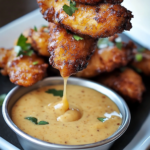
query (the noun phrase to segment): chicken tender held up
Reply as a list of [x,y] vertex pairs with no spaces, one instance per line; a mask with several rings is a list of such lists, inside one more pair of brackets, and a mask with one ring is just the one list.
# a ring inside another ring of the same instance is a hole
[[131,99],[133,101],[137,101],[141,102],[142,100],[142,95],[145,90],[145,87],[142,80],[141,76],[131,69],[127,68],[122,72],[120,71],[115,71],[111,73],[99,77],[99,82],[113,89],[125,97]]
[[105,4],[105,3],[94,6],[92,6],[84,4],[77,3],[77,4],[73,3],[73,4],[76,9],[74,13],[70,15],[69,12],[67,15],[65,8],[71,5],[71,1],[65,0],[37,0],[39,6],[42,13],[44,17],[48,22],[52,22],[63,25],[63,27],[69,30],[70,30],[76,34],[79,34],[88,35],[94,38],[104,37],[108,37],[114,35],[114,34],[123,32],[125,30],[129,30],[133,27],[132,26],[130,21],[133,16],[132,13],[122,6],[118,4]]
[[11,82],[21,86],[26,86],[24,87],[30,86],[41,80],[45,77],[48,64],[45,63],[43,59],[39,57],[35,54],[33,54],[30,56],[21,56],[17,57],[16,55],[17,55],[14,49],[9,50],[3,49],[5,48],[0,48],[0,67],[2,68],[1,72],[3,75],[7,75],[7,73],[9,77]]
[[62,77],[67,77],[77,72],[82,70],[86,67],[91,56],[94,52],[96,48],[96,42],[98,41],[88,36],[78,35],[73,34],[69,32],[59,25],[53,24],[55,23],[50,23],[49,25],[50,33],[49,46],[50,58],[50,62],[54,68],[58,69],[60,72]]
[[94,5],[92,4],[102,3],[106,3],[115,4],[119,4],[123,2],[123,0],[73,0],[76,2],[86,4],[90,4]]
[[[143,58],[139,61],[138,61],[134,59],[134,60],[131,65],[135,68],[139,70],[143,73],[148,76],[150,76],[150,50],[146,50],[146,49],[141,53],[140,54],[142,57]],[[136,57],[137,52],[136,50],[135,55]]]
[[[110,72],[117,68],[124,66],[125,66],[133,59],[134,55],[133,56],[133,51],[135,47],[134,43],[130,42],[128,43],[121,43],[123,44],[121,49],[119,49],[116,45],[107,47],[106,48],[98,49],[97,47],[97,49],[91,58],[87,67],[87,68],[82,71],[77,73],[76,76],[86,78],[91,78],[96,76],[102,73],[106,72]],[[113,38],[111,37],[111,39],[115,39]]]
[[48,51],[48,40],[50,37],[49,33],[47,32],[49,32],[48,27],[41,27],[39,30],[35,31],[34,29],[30,29],[28,37],[28,42],[32,44],[31,45],[34,49],[36,51],[41,55],[43,56],[47,56],[49,57],[50,55]]

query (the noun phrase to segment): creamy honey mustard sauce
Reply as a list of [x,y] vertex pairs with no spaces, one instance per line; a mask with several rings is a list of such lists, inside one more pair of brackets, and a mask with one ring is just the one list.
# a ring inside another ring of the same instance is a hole
[[[67,99],[66,96],[66,92],[64,87],[64,94],[63,99],[58,96],[54,96],[51,94],[44,92],[50,89],[63,90],[63,85],[53,85],[55,86],[50,86],[41,88],[30,92],[26,94],[18,100],[12,109],[11,116],[13,121],[21,130],[30,135],[36,138],[49,142],[53,143],[71,145],[75,145],[88,144],[100,141],[107,138],[113,134],[120,126],[122,121],[122,117],[117,106],[110,99],[104,95],[96,91],[89,88],[73,85],[67,85]],[[37,125],[28,120],[24,119],[26,117],[34,117],[38,119],[38,121],[46,121],[50,123],[46,125]],[[97,118],[102,118],[100,117],[106,118],[104,122],[99,121]],[[67,82],[67,78],[65,82]]]

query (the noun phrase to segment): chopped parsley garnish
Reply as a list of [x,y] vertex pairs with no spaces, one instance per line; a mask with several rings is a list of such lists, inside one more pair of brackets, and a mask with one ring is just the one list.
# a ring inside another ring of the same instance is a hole
[[16,47],[15,45],[15,52],[17,53],[17,57],[21,55],[31,56],[33,54],[33,50],[31,50],[31,44],[30,43],[26,43],[27,39],[23,34],[21,34],[18,40],[17,45]]
[[48,27],[49,26],[43,25],[42,24],[43,29],[44,27]]
[[138,62],[142,61],[143,57],[142,54],[138,53],[135,55],[135,60]]
[[37,118],[33,117],[27,117],[24,119],[26,119],[34,123],[35,124],[37,124]]
[[63,97],[63,90],[57,90],[53,89],[49,89],[45,92],[47,93],[55,95],[53,96],[58,96]]
[[97,118],[99,121],[104,122],[106,118],[102,117]]
[[116,45],[117,48],[121,50],[122,48],[122,42],[117,42]]
[[147,49],[143,48],[138,48],[137,50],[137,54],[135,54],[135,60],[138,62],[142,61],[143,59],[142,51],[143,52]]
[[145,50],[145,48],[138,48],[137,51],[140,52],[144,52]]
[[36,31],[38,31],[36,26],[34,26],[34,31],[38,32]]
[[115,39],[116,45],[117,48],[121,50],[122,48],[122,41],[121,37],[119,37]]
[[98,48],[102,48],[100,49],[105,48],[109,46],[114,46],[114,43],[108,40],[110,39],[107,38],[101,38],[99,39],[97,44]]
[[24,118],[32,122],[37,125],[43,125],[50,124],[48,122],[44,121],[40,121],[38,122],[37,118],[33,117],[28,117]]
[[81,40],[85,39],[77,35],[73,35],[73,38],[78,41]]
[[41,121],[37,123],[39,124],[37,125],[44,125],[49,124],[49,123],[45,121]]
[[67,4],[63,5],[63,9],[69,16],[73,16],[71,15],[77,10],[79,9],[77,8],[76,7],[76,2],[70,0],[70,6],[66,5]]
[[32,65],[37,65],[38,63],[38,61],[36,61],[32,63],[34,64]]
[[[85,39],[77,35],[73,35],[73,38],[77,41]],[[66,30],[68,34],[73,34],[70,30]]]
[[109,42],[109,38],[101,38],[99,39],[97,44],[98,48],[103,49],[103,48],[107,48],[107,47],[116,45],[117,48],[121,50],[122,48],[123,43],[122,45],[122,39],[119,37],[115,39],[115,43],[114,43],[110,41]]
[[6,94],[2,94],[1,96],[0,94],[0,105],[1,107],[6,96]]

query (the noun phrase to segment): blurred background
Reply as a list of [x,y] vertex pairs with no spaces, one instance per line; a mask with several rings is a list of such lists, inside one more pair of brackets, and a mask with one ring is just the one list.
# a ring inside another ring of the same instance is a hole
[[36,0],[0,0],[0,27],[1,27],[18,18],[38,8],[38,6]]

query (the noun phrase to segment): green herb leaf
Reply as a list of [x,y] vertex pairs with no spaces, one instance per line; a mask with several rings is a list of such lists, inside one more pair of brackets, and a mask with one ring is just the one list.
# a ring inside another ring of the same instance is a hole
[[102,48],[100,49],[105,48],[109,46],[114,46],[114,43],[108,40],[110,39],[107,38],[101,38],[99,39],[97,44],[98,48]]
[[27,50],[31,47],[31,44],[27,43],[26,44],[27,38],[22,34],[21,34],[18,40],[17,45],[18,47],[19,45],[22,49]]
[[143,57],[142,54],[138,53],[135,55],[135,60],[138,62],[142,61]]
[[143,52],[147,49],[143,48],[138,48],[137,51],[139,52]]
[[122,48],[122,44],[123,46],[121,37],[118,37],[115,39],[116,47],[121,50]]
[[33,117],[27,117],[24,119],[26,119],[34,123],[35,124],[37,124],[37,118]]
[[16,54],[17,52],[17,57],[21,55],[31,56],[33,54],[33,50],[29,49],[31,48],[31,44],[30,43],[26,43],[27,39],[23,34],[21,34],[18,40],[17,45],[16,47],[15,45],[15,49],[14,47]]
[[67,4],[63,5],[63,9],[69,16],[73,16],[71,15],[77,10],[79,9],[75,7],[76,5],[77,4],[73,1],[74,2],[70,1],[70,6],[66,5]]
[[41,121],[37,123],[39,124],[37,125],[44,125],[49,124],[49,123],[45,121]]
[[38,31],[36,26],[34,26],[34,31],[38,32],[36,31]]
[[32,122],[37,125],[44,125],[49,124],[49,122],[43,121],[38,122],[37,119],[38,118],[32,117],[28,117],[24,118]]
[[6,94],[2,94],[1,96],[0,94],[0,105],[1,107],[6,96]]
[[34,64],[32,65],[37,65],[38,63],[38,61],[36,61],[32,63]]
[[106,118],[102,117],[97,118],[99,121],[104,122]]
[[63,97],[63,90],[57,90],[53,89],[49,89],[45,92],[47,93],[55,95],[53,96],[58,96]]
[[44,27],[48,27],[49,26],[43,25],[42,24],[43,29]]
[[73,38],[78,41],[81,40],[85,39],[81,37],[76,35],[73,35]]
[[24,50],[19,46],[15,46],[15,52],[17,53],[17,57],[21,55],[31,56],[33,54],[33,50],[28,49],[30,50]]
[[117,42],[116,45],[117,48],[121,50],[122,48],[122,42]]

